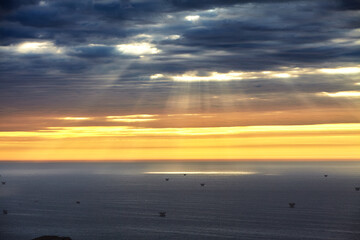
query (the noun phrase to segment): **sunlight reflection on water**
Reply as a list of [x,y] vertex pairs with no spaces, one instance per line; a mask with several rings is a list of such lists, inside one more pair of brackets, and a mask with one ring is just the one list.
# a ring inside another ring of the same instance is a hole
[[144,174],[185,174],[202,175],[245,175],[258,174],[258,172],[239,171],[198,171],[196,172],[144,172]]

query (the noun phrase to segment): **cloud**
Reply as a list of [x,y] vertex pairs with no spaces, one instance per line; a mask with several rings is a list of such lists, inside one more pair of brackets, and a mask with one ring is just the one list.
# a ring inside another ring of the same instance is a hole
[[136,43],[120,44],[116,46],[119,51],[125,54],[134,55],[156,54],[160,52],[161,51],[152,44],[145,42],[134,42]]
[[[315,94],[324,92],[331,93],[357,91],[359,47],[358,5],[356,1],[264,0],[243,0],[239,1],[203,0],[196,1],[184,0],[91,1],[54,0],[43,3],[39,1],[1,1],[0,44],[0,73],[2,77],[0,84],[0,99],[4,107],[4,113],[23,112],[36,108],[39,112],[64,111],[64,116],[79,116],[75,109],[92,112],[103,112],[106,116],[125,115],[133,108],[154,111],[176,105],[204,111],[216,111],[231,105],[232,109],[242,109],[249,108],[255,111],[259,109],[305,107],[309,105],[334,107],[343,104],[344,99]],[[199,94],[205,99],[218,95],[206,104],[200,102]],[[111,114],[118,109],[122,109],[119,113]]]
[[122,122],[129,123],[140,122],[144,122],[155,121],[159,119],[155,118],[158,115],[142,114],[137,114],[135,115],[116,116],[108,116],[106,117],[107,121],[114,122]]
[[331,97],[342,97],[349,98],[356,97],[360,97],[360,91],[342,91],[333,93],[325,92],[319,93],[319,95],[323,95]]
[[0,4],[0,12],[4,11],[5,12],[12,11],[17,9],[21,7],[22,6],[36,4],[40,1],[38,0],[8,0],[6,1],[1,1]]
[[117,56],[119,55],[116,47],[112,46],[95,45],[89,44],[88,46],[84,46],[73,48],[75,49],[70,50],[69,55],[75,56],[83,58],[103,58]]
[[320,69],[321,72],[328,74],[356,74],[360,73],[360,67],[356,67],[358,66],[354,67],[343,67],[327,69]]
[[52,42],[46,41],[44,42],[24,42],[19,44],[15,47],[15,51],[16,51],[19,53],[25,53],[23,54],[30,53],[40,53],[38,54],[45,53],[52,53],[59,54],[63,51],[61,49],[56,47]]
[[360,2],[356,0],[338,0],[338,7],[343,10],[360,10]]
[[89,120],[92,118],[86,117],[64,117],[60,118],[56,118],[60,120],[75,121],[80,121]]
[[199,20],[200,18],[200,16],[198,15],[190,15],[188,16],[187,17],[186,15],[185,20],[194,22]]
[[22,39],[37,39],[38,37],[38,33],[31,28],[29,27],[20,26],[17,24],[10,23],[2,26],[0,24],[0,45],[6,45],[15,44],[19,41],[22,41]]
[[72,14],[68,12],[61,9],[50,7],[45,7],[38,5],[34,5],[22,8],[17,11],[13,12],[5,18],[9,21],[18,22],[25,26],[30,26],[42,28],[47,27],[61,27],[71,23],[73,19],[71,18]]
[[298,0],[270,0],[272,1],[266,0],[199,0],[195,1],[191,0],[166,0],[179,10],[190,10],[207,9],[219,7],[230,7],[233,5],[249,4],[250,3],[254,4],[283,2],[286,3],[295,2]]
[[197,72],[188,72],[181,75],[173,75],[175,76],[160,74],[155,74],[150,76],[150,79],[154,79],[165,78],[172,79],[173,81],[184,82],[198,82],[221,81],[232,81],[250,79],[264,79],[268,78],[272,79],[281,78],[296,78],[300,74],[306,74],[306,70],[302,71],[297,69],[290,69],[287,71],[271,71],[249,72],[241,72],[231,71],[227,73],[211,72],[201,75]]
[[335,135],[352,134],[350,135],[358,136],[360,127],[360,124],[356,123],[350,124],[342,123],[344,124],[324,124],[302,125],[285,125],[263,126],[245,126],[223,127],[183,128],[137,128],[126,126],[92,126],[70,127],[49,127],[43,130],[34,131],[0,132],[0,137],[37,137],[50,140],[53,139],[75,138],[88,137],[142,137],[146,136],[159,137],[169,137],[173,136],[182,137],[217,136],[237,136],[248,137],[271,136],[307,136],[320,135],[320,133]]

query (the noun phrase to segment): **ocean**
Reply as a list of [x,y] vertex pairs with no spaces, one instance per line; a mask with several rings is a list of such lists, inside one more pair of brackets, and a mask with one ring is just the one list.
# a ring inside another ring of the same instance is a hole
[[[9,213],[0,215],[0,240],[29,240],[44,235],[68,236],[75,240],[172,239],[197,239],[286,240],[360,240],[360,191],[356,191],[355,187],[360,186],[360,162],[179,162],[88,162],[0,162],[0,179],[7,182],[0,185],[0,212],[4,209]],[[166,217],[160,217],[158,212],[166,212]],[[294,208],[289,207],[290,202],[296,203]]]

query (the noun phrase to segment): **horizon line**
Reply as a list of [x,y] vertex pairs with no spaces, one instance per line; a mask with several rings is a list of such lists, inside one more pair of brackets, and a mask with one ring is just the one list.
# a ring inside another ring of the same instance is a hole
[[118,159],[116,160],[110,160],[106,159],[102,160],[100,159],[92,160],[86,159],[82,160],[76,159],[78,160],[0,160],[0,163],[11,162],[27,162],[38,163],[61,162],[117,162],[122,163],[145,162],[360,162],[360,159],[132,159],[122,160]]

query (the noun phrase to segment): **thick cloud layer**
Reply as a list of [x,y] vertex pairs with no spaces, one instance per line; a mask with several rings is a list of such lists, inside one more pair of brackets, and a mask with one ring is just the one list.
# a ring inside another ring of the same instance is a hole
[[[287,109],[312,106],[335,107],[359,104],[359,98],[332,98],[328,93],[360,91],[358,67],[360,54],[360,31],[359,2],[355,0],[279,0],[275,1],[255,0],[234,1],[216,0],[207,1],[173,0],[135,0],[131,1],[95,0],[61,0],[23,1],[18,0],[0,2],[0,100],[2,104],[1,114],[18,114],[35,111],[42,114],[70,113],[83,112],[105,114],[113,112],[162,112],[165,108],[170,111],[216,111],[227,106],[231,111],[241,111],[245,105],[251,110]],[[215,76],[221,74],[241,73],[246,77],[221,81],[176,81],[181,76],[190,76],[194,79],[204,79],[208,76]],[[189,110],[180,104],[183,99],[191,100]],[[240,95],[252,100],[238,101]],[[331,71],[331,69],[346,69],[342,72]]]

